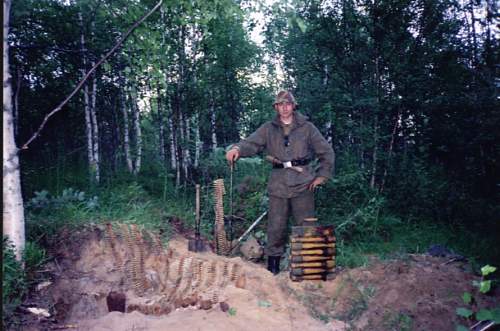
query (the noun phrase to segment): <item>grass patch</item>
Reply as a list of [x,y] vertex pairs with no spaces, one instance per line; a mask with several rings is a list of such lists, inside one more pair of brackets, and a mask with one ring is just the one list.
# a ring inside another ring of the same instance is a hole
[[440,244],[447,247],[456,253],[467,257],[474,266],[480,266],[486,263],[499,264],[500,251],[495,245],[485,237],[460,227],[451,227],[447,225],[428,222],[418,223],[400,223],[392,228],[390,238],[387,239],[377,235],[371,236],[357,236],[349,241],[338,238],[337,243],[337,265],[345,267],[357,267],[369,265],[369,256],[374,255],[382,259],[404,258],[408,254],[425,254],[431,245]]
[[28,239],[46,246],[51,240],[63,228],[73,229],[92,224],[109,223],[117,223],[136,224],[148,230],[159,231],[164,234],[164,239],[169,237],[171,230],[168,222],[171,216],[176,216],[184,220],[188,226],[194,223],[194,215],[193,204],[189,204],[185,199],[169,200],[165,202],[160,198],[150,194],[137,182],[119,182],[97,190],[91,194],[69,188],[64,190],[61,195],[55,196],[45,191],[36,192],[34,197],[27,204],[27,214],[26,221]]

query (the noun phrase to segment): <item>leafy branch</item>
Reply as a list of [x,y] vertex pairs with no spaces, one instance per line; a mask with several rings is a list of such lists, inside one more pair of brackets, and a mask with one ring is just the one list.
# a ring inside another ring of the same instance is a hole
[[132,25],[127,32],[123,34],[116,44],[91,68],[74,89],[60,104],[45,116],[41,124],[37,130],[25,144],[20,148],[23,150],[28,149],[28,145],[39,136],[51,116],[60,111],[64,105],[66,105],[73,96],[78,92],[88,79],[100,65],[104,62],[118,49],[134,30],[152,14],[161,6],[163,0],[160,0],[152,9]]

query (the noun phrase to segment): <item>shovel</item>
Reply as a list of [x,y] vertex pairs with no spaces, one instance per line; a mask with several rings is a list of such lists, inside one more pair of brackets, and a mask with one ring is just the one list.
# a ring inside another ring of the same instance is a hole
[[188,250],[194,252],[202,252],[206,250],[206,248],[204,242],[200,237],[200,185],[196,184],[196,205],[195,228],[195,239],[190,239],[188,243]]

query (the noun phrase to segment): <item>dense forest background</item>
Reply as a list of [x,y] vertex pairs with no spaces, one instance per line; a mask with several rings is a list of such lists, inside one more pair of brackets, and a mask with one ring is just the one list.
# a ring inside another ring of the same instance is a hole
[[[23,197],[26,217],[27,247],[34,265],[51,258],[44,252],[62,227],[109,221],[135,222],[163,230],[168,238],[169,221],[175,216],[191,227],[194,219],[194,183],[203,184],[203,232],[211,236],[213,213],[211,182],[224,177],[228,189],[230,176],[223,150],[274,116],[272,98],[280,88],[290,89],[296,96],[300,108],[322,132],[336,150],[336,176],[316,193],[319,221],[335,225],[339,241],[339,263],[348,266],[365,263],[370,252],[384,256],[424,251],[432,244],[442,244],[477,262],[500,263],[499,237],[499,147],[500,135],[498,3],[492,0],[384,0],[276,1],[272,2],[225,0],[200,1],[174,0],[166,2],[137,28],[113,56],[96,70],[79,92],[48,121],[40,136],[19,152]],[[84,0],[78,1],[20,0],[12,2],[9,39],[16,144],[20,147],[35,133],[45,116],[58,105],[133,23],[156,4],[151,1],[130,1]],[[234,226],[237,235],[266,208],[265,185],[269,167],[260,157],[239,161],[235,170],[235,214],[246,220]],[[250,37],[262,28],[261,42]]]

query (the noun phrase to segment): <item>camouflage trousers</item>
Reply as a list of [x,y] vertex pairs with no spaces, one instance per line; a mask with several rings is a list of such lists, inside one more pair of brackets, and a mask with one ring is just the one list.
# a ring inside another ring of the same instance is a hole
[[267,225],[267,244],[265,250],[265,254],[268,256],[280,256],[284,254],[287,240],[288,219],[292,213],[295,226],[302,226],[304,218],[314,217],[314,193],[308,190],[306,190],[299,196],[292,198],[281,198],[274,196],[269,196],[269,211]]

